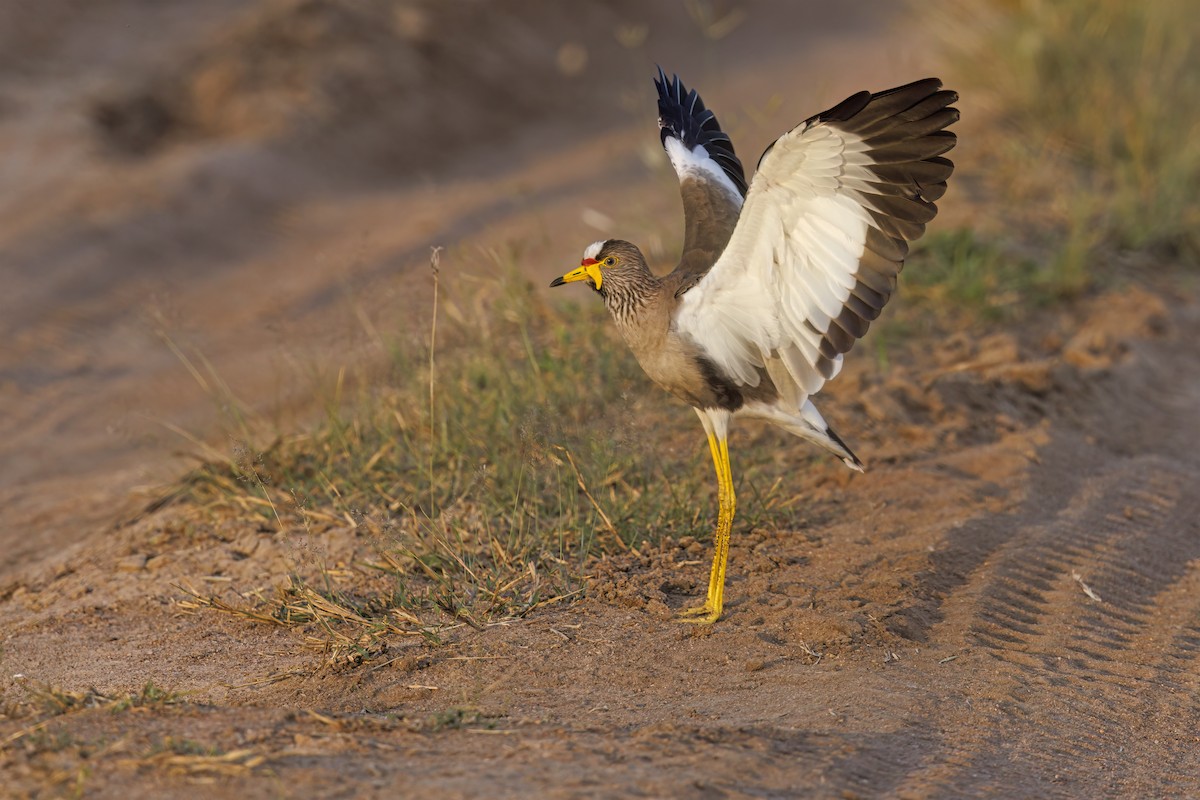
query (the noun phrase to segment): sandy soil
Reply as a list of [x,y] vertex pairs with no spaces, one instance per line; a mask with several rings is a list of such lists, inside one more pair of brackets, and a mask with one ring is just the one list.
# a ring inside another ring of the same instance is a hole
[[[418,276],[430,243],[457,242],[446,263],[483,271],[477,248],[521,240],[531,275],[553,274],[607,223],[651,234],[676,212],[669,177],[647,165],[647,66],[657,59],[700,83],[753,154],[782,123],[755,117],[778,89],[789,117],[924,62],[919,40],[862,6],[840,18],[802,6],[751,5],[743,26],[715,42],[672,20],[678,7],[580,3],[579,18],[532,16],[530,3],[502,3],[462,20],[438,5],[275,4],[113,2],[83,6],[65,0],[6,11],[0,123],[6,190],[0,231],[10,291],[0,307],[4,522],[0,579],[0,794],[15,796],[464,796],[1179,797],[1200,794],[1200,425],[1200,304],[1166,284],[1127,288],[983,339],[957,336],[880,371],[867,357],[852,361],[822,407],[873,468],[863,477],[826,464],[794,476],[809,519],[800,531],[740,525],[734,539],[726,621],[709,629],[681,628],[670,616],[703,589],[708,553],[689,540],[595,562],[587,599],[503,625],[451,630],[440,645],[398,636],[368,665],[329,662],[296,632],[215,613],[185,613],[180,586],[271,587],[295,567],[305,543],[263,534],[249,520],[198,538],[175,509],[139,515],[138,485],[170,481],[183,445],[162,423],[203,434],[217,429],[217,413],[164,342],[207,356],[237,394],[287,424],[309,413],[294,363],[340,364],[378,356],[372,327],[399,326],[427,287]],[[187,695],[187,704],[31,718],[9,713],[34,685],[118,697],[150,682]],[[372,545],[349,527],[328,532],[319,546],[330,560],[354,564]],[[406,77],[363,86],[364,76],[387,70]],[[496,61],[475,65],[481,42],[495,45]],[[791,75],[821,75],[811,85],[779,86]],[[383,108],[402,95],[418,116]],[[828,64],[851,65],[854,74],[830,78]],[[571,88],[544,105],[549,85]]]

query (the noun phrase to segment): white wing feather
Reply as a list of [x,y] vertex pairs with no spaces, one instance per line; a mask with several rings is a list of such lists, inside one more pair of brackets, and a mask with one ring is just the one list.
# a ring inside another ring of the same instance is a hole
[[[734,233],[719,260],[696,286],[682,296],[676,318],[677,330],[693,338],[723,372],[743,385],[758,385],[760,369],[771,359],[780,359],[803,395],[816,394],[827,380],[818,369],[820,340],[845,304],[856,283],[856,275],[872,218],[855,189],[873,178],[864,166],[871,163],[863,139],[817,121],[797,128],[780,138],[764,157],[750,187]],[[835,357],[832,377],[840,367],[841,355]]]
[[742,194],[721,167],[711,156],[703,145],[697,145],[690,151],[677,137],[669,136],[664,139],[663,145],[669,160],[681,182],[690,179],[699,179],[719,185],[728,195],[728,203],[739,209],[743,201]]

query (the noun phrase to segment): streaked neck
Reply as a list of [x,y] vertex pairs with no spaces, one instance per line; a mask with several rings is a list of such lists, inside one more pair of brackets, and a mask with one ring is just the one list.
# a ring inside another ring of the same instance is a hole
[[656,297],[660,287],[660,280],[645,268],[639,272],[624,274],[604,282],[602,295],[606,306],[615,319],[620,323],[631,323],[649,303]]

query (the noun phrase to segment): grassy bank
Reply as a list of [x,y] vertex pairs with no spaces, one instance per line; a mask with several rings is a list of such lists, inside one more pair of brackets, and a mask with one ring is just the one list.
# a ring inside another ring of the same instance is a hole
[[[203,511],[200,524],[215,527],[228,517],[252,515],[259,525],[289,536],[352,528],[373,542],[372,568],[387,579],[365,593],[336,569],[291,577],[274,598],[257,595],[240,604],[195,594],[189,604],[287,624],[324,626],[332,639],[350,644],[365,630],[372,635],[415,631],[430,634],[448,624],[480,625],[580,594],[587,559],[687,535],[708,537],[715,514],[715,486],[701,429],[687,408],[652,389],[594,297],[550,305],[509,256],[496,256],[498,280],[480,283],[456,278],[449,258],[429,288],[429,326],[420,337],[390,342],[388,359],[362,373],[343,371],[325,387],[323,420],[309,433],[282,436],[269,446],[257,446],[248,411],[231,414],[239,421],[228,458],[210,460],[187,476],[171,498]],[[802,511],[781,490],[781,476],[817,454],[798,447],[786,457],[767,449],[738,456],[740,488],[749,503],[742,521],[786,524]]]

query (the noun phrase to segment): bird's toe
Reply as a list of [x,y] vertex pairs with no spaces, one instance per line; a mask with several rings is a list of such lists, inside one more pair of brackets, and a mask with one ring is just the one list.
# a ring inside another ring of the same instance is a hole
[[716,622],[719,618],[721,613],[721,609],[715,608],[707,601],[704,605],[682,609],[678,613],[676,617],[677,621],[694,624],[710,624]]

